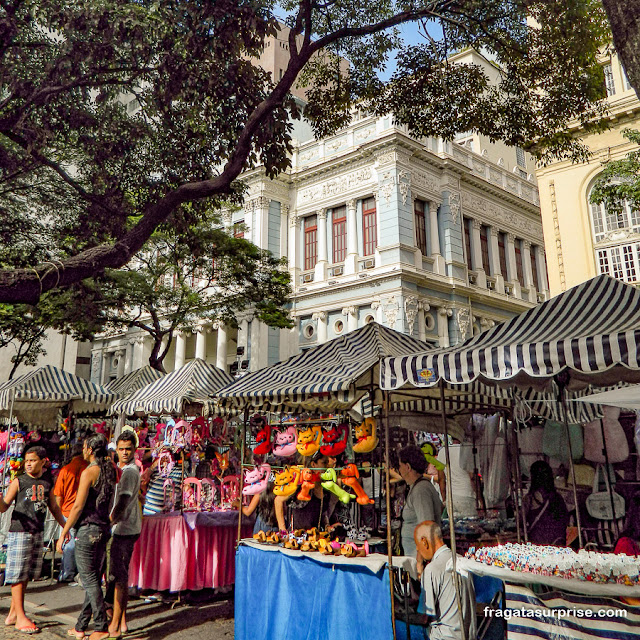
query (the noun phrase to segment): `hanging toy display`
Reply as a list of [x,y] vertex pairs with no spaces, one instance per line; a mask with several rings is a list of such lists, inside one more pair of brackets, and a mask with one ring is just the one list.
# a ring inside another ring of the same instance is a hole
[[309,457],[314,455],[320,448],[322,440],[322,430],[320,425],[314,425],[302,431],[298,434],[297,441],[297,451],[304,457]]
[[244,486],[242,492],[243,495],[248,496],[259,494],[266,490],[271,471],[271,465],[264,463],[250,470],[245,470]]
[[13,481],[22,470],[24,460],[23,455],[26,434],[22,430],[11,434],[7,448],[6,457],[9,461],[10,480]]
[[378,444],[377,429],[377,424],[375,418],[371,417],[365,419],[363,423],[355,427],[355,434],[357,441],[352,450],[357,453],[367,453],[373,451]]
[[297,499],[303,501],[310,501],[311,497],[310,493],[313,489],[316,483],[320,481],[320,474],[310,469],[303,469],[301,473],[301,491],[297,494]]
[[321,474],[322,483],[321,484],[323,488],[336,495],[340,501],[346,504],[351,500],[352,496],[337,484],[337,476],[335,468],[329,468]]
[[284,431],[275,431],[272,450],[275,455],[281,457],[289,457],[295,454],[297,445],[297,431],[295,426],[290,426]]
[[426,442],[421,446],[421,450],[423,453],[427,462],[433,465],[439,472],[445,469],[445,465],[436,458],[433,446],[430,442]]
[[340,473],[340,477],[343,485],[347,486],[354,491],[357,497],[356,502],[361,505],[373,504],[374,500],[370,499],[358,481],[359,473],[355,464],[349,463]]
[[349,430],[347,423],[342,423],[338,425],[332,425],[332,428],[323,433],[323,443],[320,448],[320,452],[326,456],[336,457],[340,455],[345,451],[347,444]]
[[[257,416],[257,417],[261,419],[263,425],[256,435],[256,440],[257,444],[253,451],[254,455],[265,455],[271,452],[272,445],[271,440],[271,427],[262,416]],[[256,416],[251,419],[253,421]]]
[[276,475],[274,482],[274,494],[278,496],[289,496],[296,492],[300,479],[301,469],[298,465],[294,467],[285,467],[285,469]]

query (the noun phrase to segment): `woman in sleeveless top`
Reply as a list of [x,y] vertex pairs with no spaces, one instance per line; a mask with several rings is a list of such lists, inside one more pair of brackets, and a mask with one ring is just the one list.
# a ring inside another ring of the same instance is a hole
[[69,529],[76,527],[76,561],[82,585],[85,591],[85,600],[74,629],[69,631],[69,635],[83,638],[92,616],[96,633],[94,640],[109,637],[108,624],[101,585],[101,580],[110,532],[110,515],[116,483],[116,470],[107,453],[107,440],[103,435],[97,434],[85,439],[82,455],[90,464],[81,474],[77,496],[58,543],[58,551],[62,551],[63,544],[69,539]]

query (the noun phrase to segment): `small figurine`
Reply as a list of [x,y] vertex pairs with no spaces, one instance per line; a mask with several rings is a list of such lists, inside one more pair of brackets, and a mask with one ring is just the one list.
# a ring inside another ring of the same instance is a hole
[[194,511],[199,509],[201,502],[201,490],[202,488],[200,480],[194,477],[185,478],[183,482],[183,507],[185,511]]

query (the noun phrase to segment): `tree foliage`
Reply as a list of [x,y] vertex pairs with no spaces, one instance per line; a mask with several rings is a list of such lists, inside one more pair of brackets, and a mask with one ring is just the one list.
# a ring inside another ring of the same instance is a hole
[[[552,156],[585,157],[585,148],[565,130],[573,118],[583,121],[586,130],[598,125],[604,84],[595,53],[607,37],[605,16],[598,0],[301,0],[280,2],[288,14],[290,60],[279,81],[252,62],[260,55],[266,37],[278,32],[274,3],[266,0],[75,0],[6,0],[0,7],[0,302],[36,304],[44,292],[67,287],[127,264],[162,223],[194,216],[204,220],[205,212],[223,201],[240,202],[242,195],[241,172],[261,164],[270,178],[290,167],[292,120],[302,116],[289,91],[298,80],[310,87],[304,114],[318,135],[330,134],[345,124],[354,104],[376,113],[392,113],[416,135],[452,135],[470,129],[526,147],[543,158]],[[448,55],[467,46],[483,51],[502,69],[501,84],[491,88],[481,68],[448,64]],[[423,46],[403,46],[396,28],[408,22],[423,22],[429,35]],[[388,82],[380,80],[380,72],[399,48],[398,70]],[[338,55],[350,60],[348,76],[338,72]]]
[[626,128],[623,132],[624,137],[639,148],[628,153],[624,159],[607,162],[597,178],[591,191],[590,199],[592,203],[605,205],[608,214],[621,214],[626,203],[634,210],[640,210],[640,131]]

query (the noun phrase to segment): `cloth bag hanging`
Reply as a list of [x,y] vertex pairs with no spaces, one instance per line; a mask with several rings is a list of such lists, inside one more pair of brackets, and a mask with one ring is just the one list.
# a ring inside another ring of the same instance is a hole
[[604,418],[584,424],[584,456],[587,460],[604,465],[607,461],[604,454],[603,429],[606,443],[608,462],[612,464],[625,461],[629,456],[629,445],[622,426],[619,421],[620,409],[615,407],[603,407]]
[[[596,468],[593,484],[593,490],[586,500],[586,509],[590,516],[599,520],[609,520],[620,519],[625,516],[625,503],[624,498],[614,491],[611,487],[611,481],[610,472],[605,471],[605,467],[599,463]],[[614,511],[612,513],[612,498]]]
[[[569,462],[569,448],[564,424],[547,420],[544,427],[542,449],[544,455],[551,457],[563,462]],[[580,460],[583,456],[583,451],[584,443],[582,426],[578,424],[569,424],[569,430],[573,460]]]

